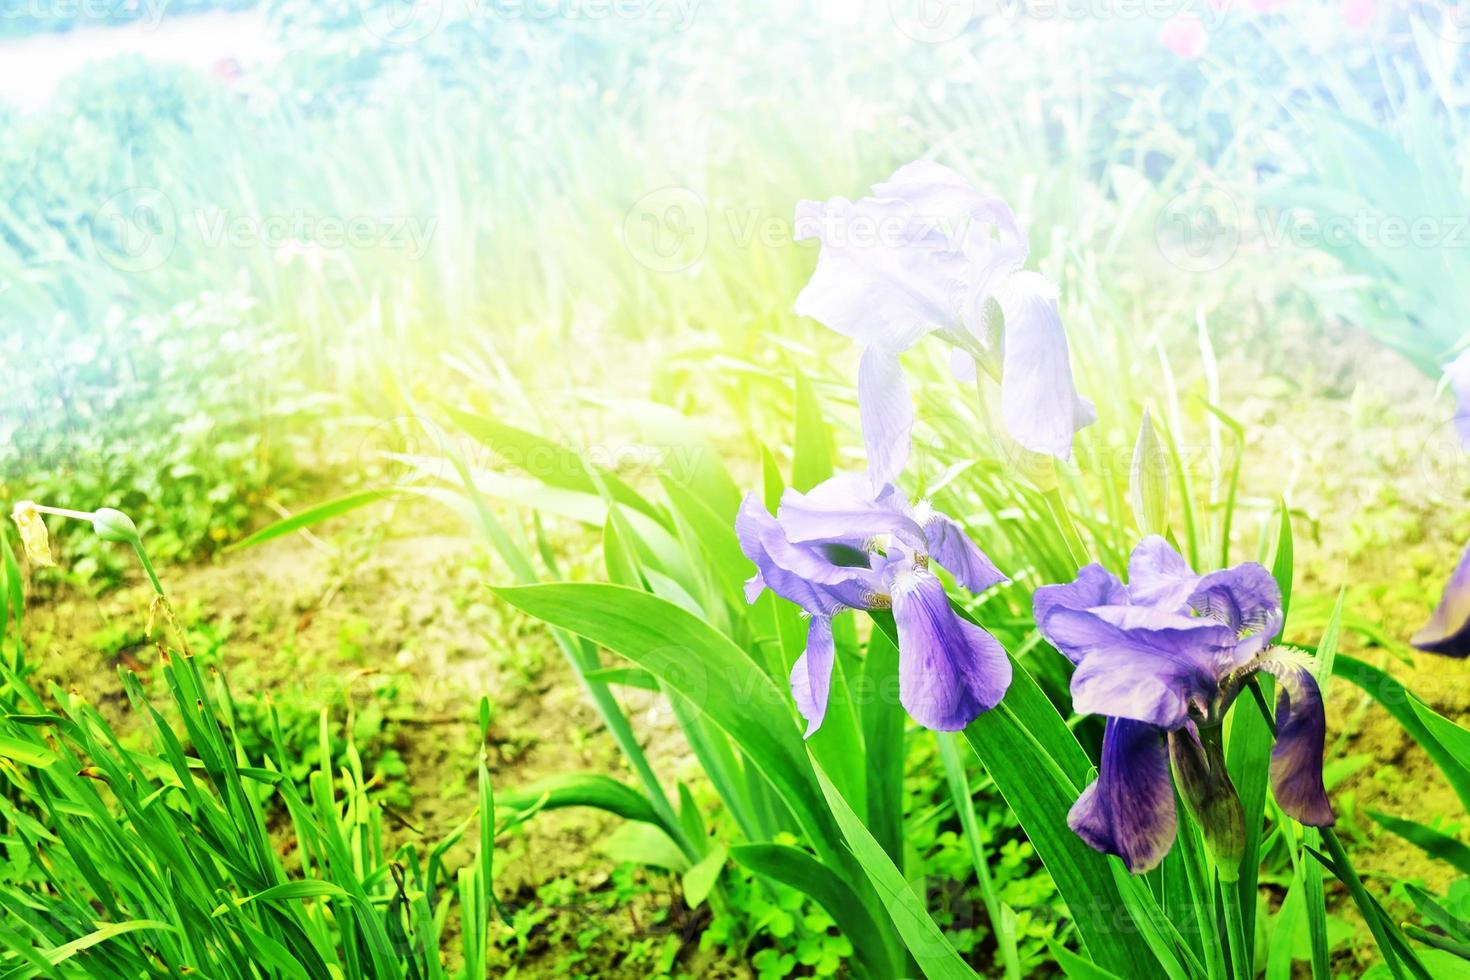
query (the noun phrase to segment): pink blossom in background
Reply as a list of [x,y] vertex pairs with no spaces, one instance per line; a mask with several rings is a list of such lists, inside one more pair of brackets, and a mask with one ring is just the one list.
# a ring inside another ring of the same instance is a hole
[[1209,34],[1199,17],[1193,14],[1178,14],[1165,23],[1159,33],[1159,40],[1167,49],[1181,59],[1190,60],[1199,58],[1208,46]]
[[1341,0],[1340,9],[1343,22],[1349,28],[1353,30],[1363,30],[1370,25],[1374,17],[1376,5],[1375,0]]

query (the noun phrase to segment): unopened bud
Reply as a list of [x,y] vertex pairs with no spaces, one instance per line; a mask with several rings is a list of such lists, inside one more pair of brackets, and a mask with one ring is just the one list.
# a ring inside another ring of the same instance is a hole
[[1182,796],[1202,831],[1205,842],[1214,859],[1222,883],[1237,881],[1245,847],[1245,823],[1243,806],[1228,773],[1221,744],[1219,726],[1199,730],[1198,737],[1188,728],[1169,733],[1169,744],[1174,773]]
[[92,515],[92,524],[95,533],[104,540],[116,542],[132,543],[138,541],[138,531],[133,521],[123,512],[110,508],[101,508]]

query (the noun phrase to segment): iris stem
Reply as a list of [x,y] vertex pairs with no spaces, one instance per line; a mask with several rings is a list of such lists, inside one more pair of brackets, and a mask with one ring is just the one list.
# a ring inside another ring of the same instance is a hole
[[165,595],[164,591],[149,558],[142,546],[140,541],[135,539],[132,544],[143,568],[148,577],[156,595],[161,597]]
[[1079,568],[1086,562],[1088,552],[1069,510],[1061,494],[1059,487],[1053,486],[1044,493],[1051,515],[1059,530],[1072,562]]
[[1233,882],[1226,882],[1222,876],[1220,882],[1221,905],[1223,906],[1227,929],[1231,969],[1234,980],[1251,980],[1254,974],[1254,964],[1249,962],[1249,948],[1246,943],[1242,913],[1239,902],[1238,889]]

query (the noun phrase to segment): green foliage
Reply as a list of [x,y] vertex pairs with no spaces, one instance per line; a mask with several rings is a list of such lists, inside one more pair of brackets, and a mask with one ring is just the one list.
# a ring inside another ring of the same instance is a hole
[[[17,620],[6,627],[18,656],[0,670],[4,717],[0,721],[0,807],[6,822],[0,892],[8,926],[0,932],[1,957],[16,976],[57,975],[97,978],[149,974],[161,963],[218,976],[250,976],[249,963],[273,975],[425,978],[457,975],[440,960],[445,911],[457,904],[471,910],[459,945],[467,952],[484,945],[489,913],[473,897],[488,890],[488,837],[481,838],[481,865],[460,869],[457,884],[443,861],[443,851],[465,832],[463,827],[426,856],[411,844],[388,850],[381,806],[369,793],[353,726],[342,733],[345,762],[337,771],[325,760],[308,773],[303,794],[276,761],[292,762],[283,739],[251,752],[235,723],[239,709],[222,674],[210,681],[196,658],[176,652],[162,665],[160,683],[148,689],[128,670],[120,675],[131,706],[150,733],[147,748],[129,748],[91,703],[57,688],[38,693],[23,680]],[[323,712],[317,735],[325,746],[334,727]]]
[[[71,332],[60,321],[52,333],[18,331],[9,339],[14,362],[29,369],[14,376],[0,411],[0,499],[70,500],[93,507],[111,506],[134,514],[156,557],[171,561],[206,554],[235,537],[254,519],[288,467],[291,445],[285,438],[280,414],[290,407],[272,397],[254,397],[285,361],[282,349],[243,329],[248,304],[239,298],[208,297],[161,315],[124,318],[119,314]],[[119,575],[123,553],[92,535],[88,526],[71,521],[54,524],[68,571],[79,579],[107,584]]]

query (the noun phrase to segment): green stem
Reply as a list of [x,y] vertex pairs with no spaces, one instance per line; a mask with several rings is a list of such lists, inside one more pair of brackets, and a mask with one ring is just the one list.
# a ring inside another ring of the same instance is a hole
[[1251,980],[1254,974],[1254,964],[1249,962],[1249,947],[1246,942],[1241,908],[1238,899],[1238,890],[1233,882],[1227,882],[1220,878],[1220,893],[1227,929],[1230,961],[1232,976],[1237,980]]
[[1056,524],[1073,562],[1079,568],[1086,563],[1087,549],[1058,487],[1054,486],[1045,492],[1044,496],[1053,520]]
[[139,539],[133,539],[132,545],[156,594],[162,598],[165,594],[159,579]]
[[939,748],[954,804],[971,851],[972,862],[976,872],[982,896],[1005,968],[1005,976],[1011,980],[1019,980],[1020,974],[1016,939],[1013,926],[1006,922],[988,867],[988,855],[981,839],[967,776],[958,745],[959,736],[953,733],[938,733]]

